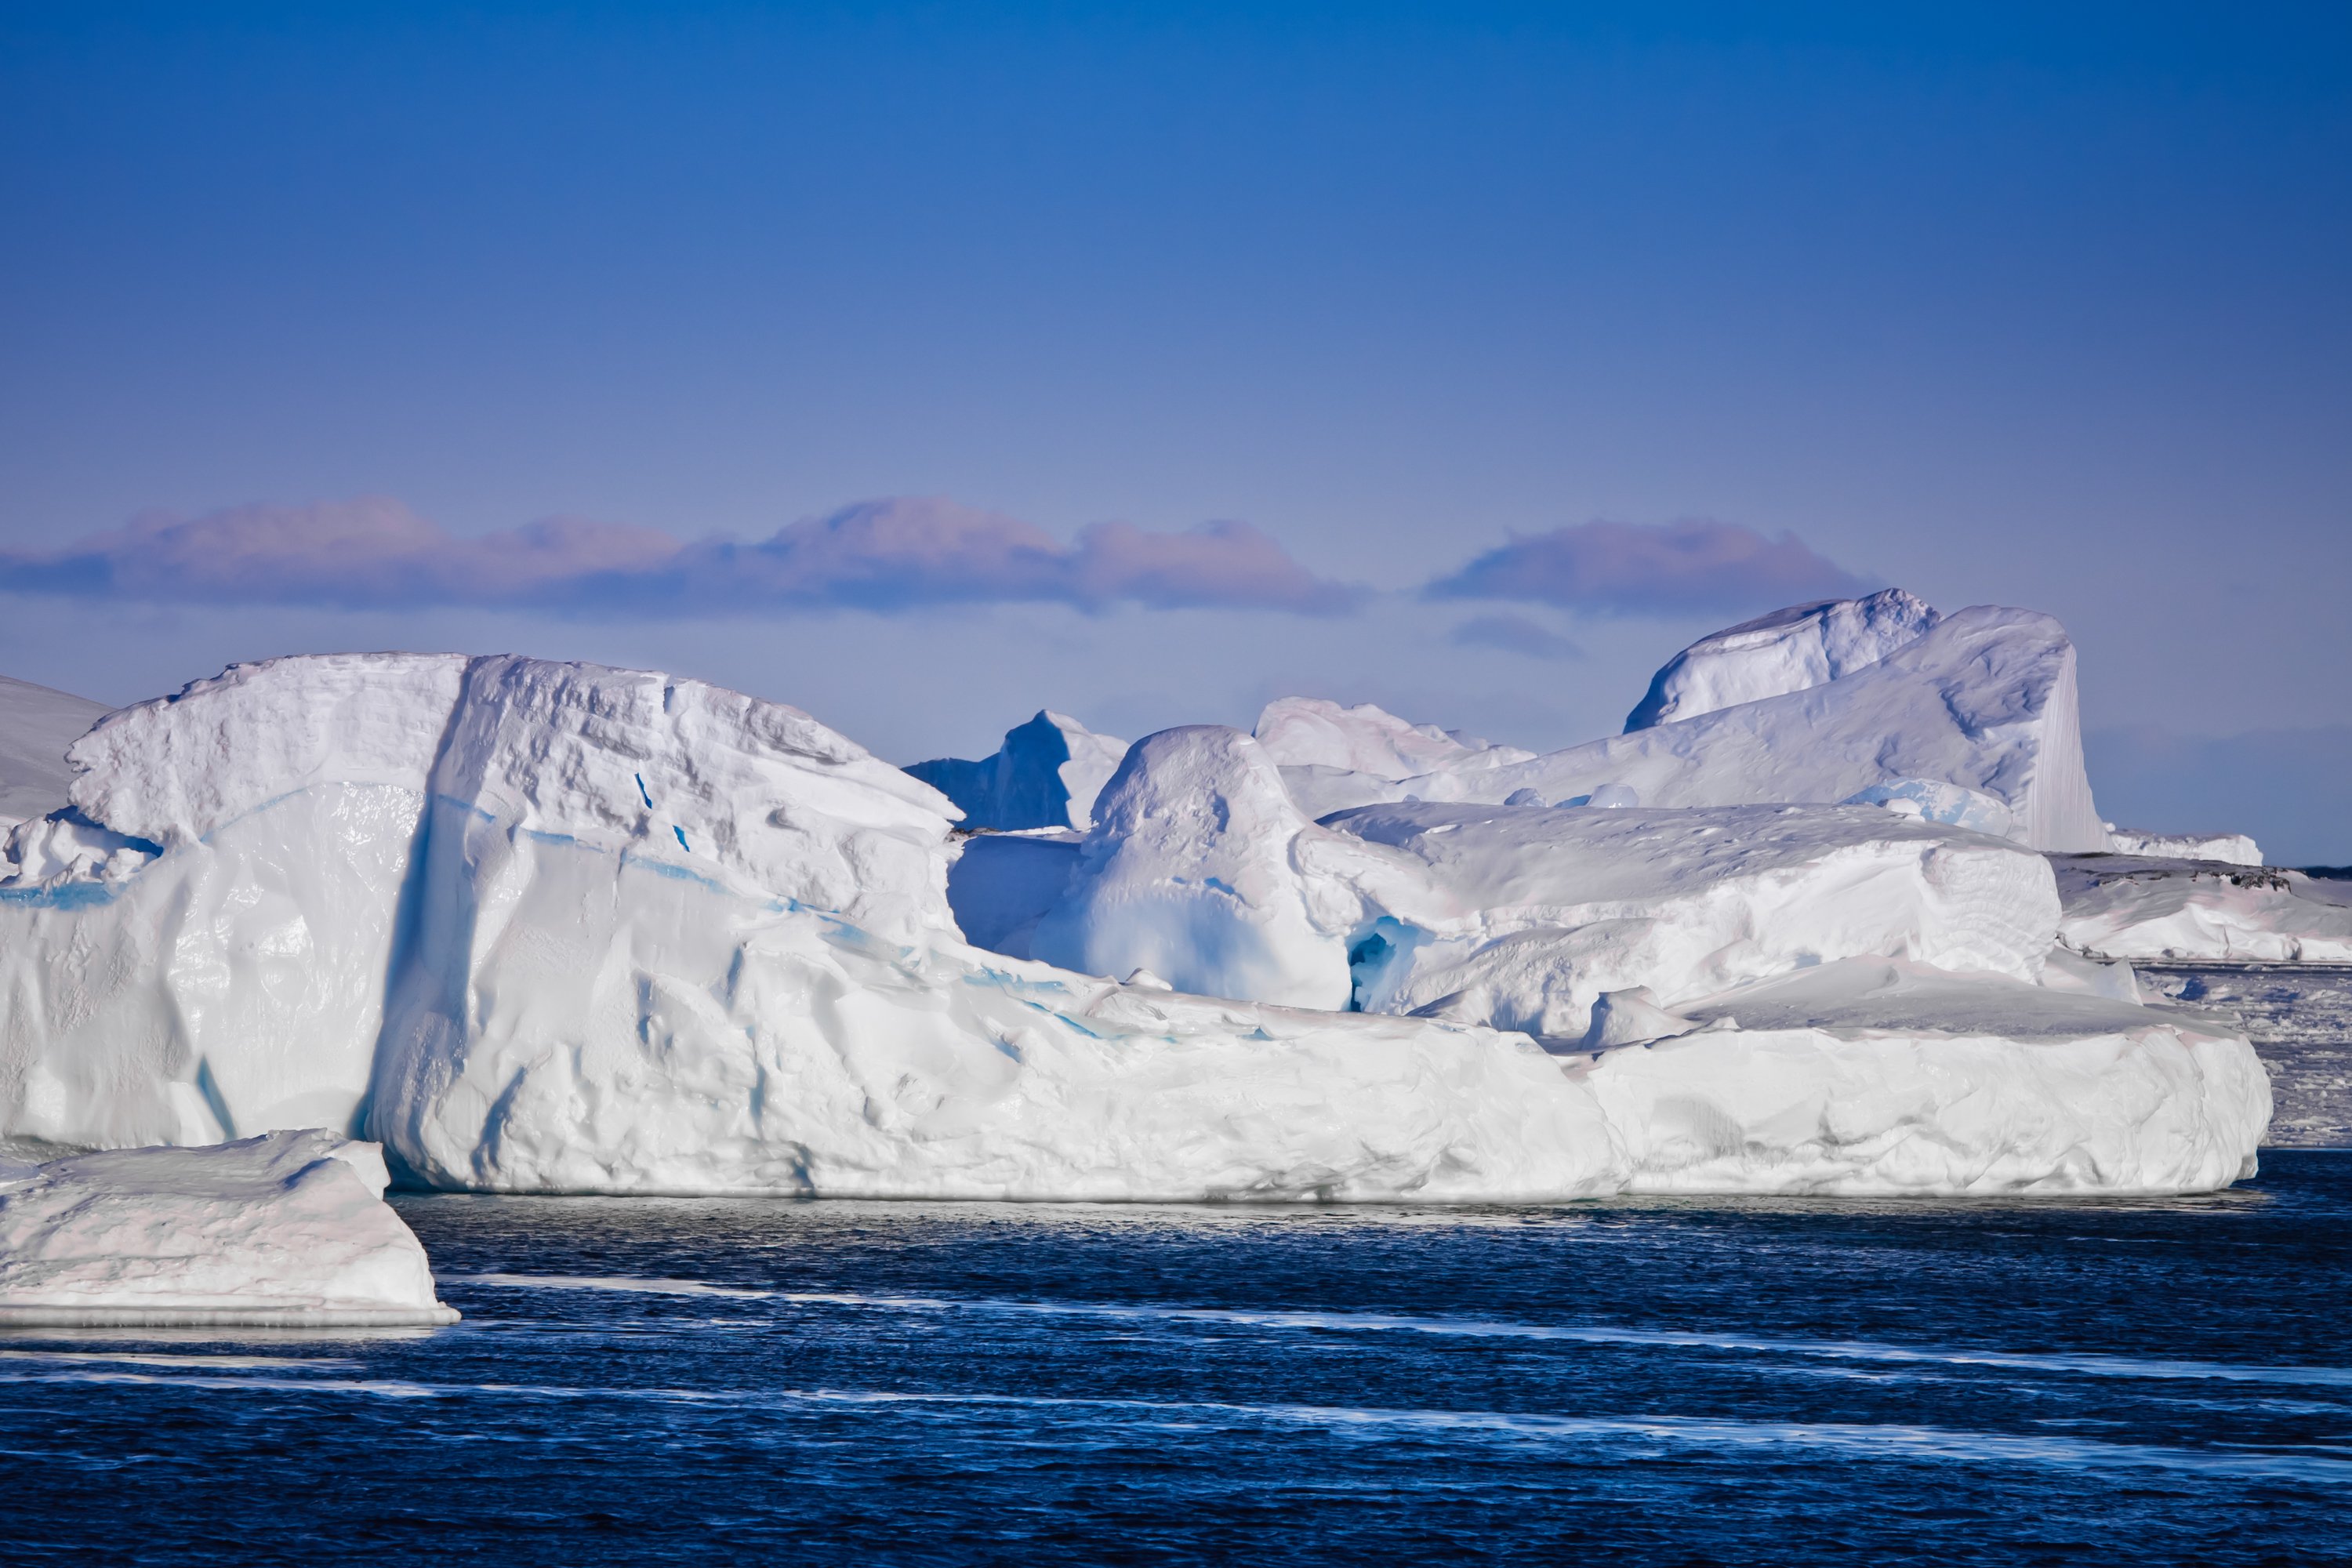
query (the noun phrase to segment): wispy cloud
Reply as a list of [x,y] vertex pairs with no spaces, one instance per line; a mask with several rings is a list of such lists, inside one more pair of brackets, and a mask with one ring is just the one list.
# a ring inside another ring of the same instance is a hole
[[248,505],[187,519],[152,514],[52,552],[0,552],[0,586],[14,591],[161,603],[266,604],[394,608],[463,605],[649,616],[856,607],[887,613],[950,603],[1061,603],[1093,611],[1125,603],[1160,608],[1224,606],[1330,615],[1354,607],[1363,591],[1313,574],[1263,531],[1244,522],[1213,522],[1169,532],[1114,521],[1089,525],[1069,542],[1006,515],[930,497],[869,500],[786,526],[763,541],[685,540],[656,529],[558,517],[476,537],[458,537],[387,498],[299,506]]
[[1542,659],[1561,660],[1583,658],[1584,648],[1568,637],[1527,617],[1508,614],[1476,616],[1454,627],[1448,639],[1455,647],[1493,648]]
[[1423,592],[1431,598],[1476,598],[1542,603],[1600,613],[1644,614],[1737,611],[1863,593],[1872,585],[1814,551],[1789,531],[1773,538],[1742,525],[1694,519],[1658,526],[1593,521],[1516,538],[1473,559],[1457,573],[1430,584]]

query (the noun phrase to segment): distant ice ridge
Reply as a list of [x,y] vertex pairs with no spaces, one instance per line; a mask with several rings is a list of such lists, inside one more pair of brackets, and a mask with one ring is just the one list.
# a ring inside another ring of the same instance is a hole
[[[1147,962],[1127,984],[976,951],[959,939],[947,901],[950,803],[796,710],[658,675],[506,658],[347,656],[252,665],[111,718],[75,748],[74,819],[45,826],[43,875],[22,864],[0,900],[0,1132],[80,1144],[200,1142],[296,1124],[367,1129],[402,1168],[436,1185],[497,1191],[753,1192],[992,1197],[1544,1198],[1654,1186],[1736,1191],[2183,1190],[2223,1184],[2245,1168],[2267,1110],[2250,1048],[2136,1009],[2027,1037],[1965,1025],[1807,1016],[1768,1084],[1725,1070],[1757,1028],[1741,1017],[1664,1045],[1622,1027],[1598,1061],[1549,1056],[1527,1036],[1435,1020],[1186,995]],[[1452,885],[1431,856],[1306,822],[1257,741],[1214,729],[1139,742],[1103,796],[1087,881],[1103,913],[1148,936],[1178,921],[1201,951],[1336,1007],[1360,983],[1331,922],[1372,893],[1428,900]],[[1951,962],[1960,947],[2030,973],[2032,940],[1970,914],[1969,878],[2035,857],[1884,809],[1812,814],[1862,827],[1855,883],[1817,882]],[[1776,877],[1817,877],[1818,852],[1769,847],[1723,859],[1728,909],[1769,909]],[[1640,976],[1674,1029],[1694,1004],[1676,988],[1749,973],[1667,946]],[[1203,900],[1171,900],[1114,841],[1197,847]],[[1993,974],[2001,1007],[2080,1001]],[[1953,871],[1952,889],[1906,886],[1899,856]],[[1538,813],[1638,831],[1641,811]],[[1694,889],[1665,926],[1719,919]]]
[[2064,911],[2059,935],[2069,949],[2109,960],[2235,963],[2352,963],[2352,887],[2289,870],[2210,860],[2186,860],[2119,854],[2053,857]]
[[2117,854],[2148,858],[2212,861],[2260,867],[2265,859],[2252,837],[2238,833],[2172,835],[2107,826],[2111,850]]
[[964,827],[1001,831],[1049,828],[1087,828],[1094,798],[1118,766],[1128,742],[1088,731],[1074,718],[1043,710],[1031,720],[1007,732],[999,752],[982,760],[940,759],[910,764],[905,771],[947,795],[962,814]]
[[1885,658],[1933,628],[1941,616],[1919,598],[1897,587],[1858,599],[1824,602],[1782,609],[1710,636],[1685,648],[1658,671],[1642,702],[1630,714],[1624,728],[1629,732],[1824,684]]
[[[2108,847],[2083,766],[2074,648],[2055,619],[2032,612],[1980,605],[1940,618],[1884,657],[1814,683],[1521,761],[1499,752],[1476,752],[1402,780],[1360,772],[1318,775],[1304,803],[1318,816],[1347,806],[1403,801],[1585,803],[1685,807],[1768,804],[1905,803],[1928,820],[1988,831],[2041,850],[2096,851]],[[1769,644],[1763,686],[1794,679],[1817,631],[1826,649],[1837,605],[1807,607],[1796,621],[1756,623],[1792,639]],[[1661,672],[1660,680],[1695,702],[1728,695],[1757,672],[1730,650]],[[1899,629],[1909,611],[1882,623]]]
[[0,834],[26,819],[38,817],[64,805],[72,772],[65,758],[68,747],[109,710],[104,705],[24,681],[0,677]]
[[458,1316],[438,1302],[424,1247],[382,1197],[388,1179],[378,1148],[319,1131],[288,1131],[205,1148],[149,1148],[83,1154],[37,1165],[0,1159],[0,1327],[228,1325],[332,1327],[440,1324]]

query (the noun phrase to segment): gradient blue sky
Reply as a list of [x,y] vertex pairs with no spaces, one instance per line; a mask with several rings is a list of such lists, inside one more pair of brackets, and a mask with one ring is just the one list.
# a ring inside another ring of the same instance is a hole
[[[1993,600],[2054,611],[2080,642],[2095,787],[2108,816],[2153,826],[2249,828],[2285,860],[2352,859],[2352,12],[2344,7],[1435,6],[107,6],[0,8],[0,671],[118,701],[154,693],[241,658],[350,646],[506,648],[672,668],[798,703],[894,759],[977,753],[1041,704],[1126,735],[1191,719],[1245,722],[1275,694],[1329,694],[1539,747],[1611,732],[1675,648],[1804,581],[1899,582],[1945,608]],[[1423,594],[1517,534],[1594,547],[1596,521],[1654,540],[1696,519],[1712,562],[1519,603]],[[682,563],[634,600],[629,580],[475,591],[519,558],[640,548]],[[417,545],[389,565],[337,552],[212,571],[227,539],[327,537],[355,517]],[[1725,561],[1767,561],[1752,604],[1720,593]],[[184,550],[142,576],[126,552],[167,536]],[[962,553],[890,529],[948,517]]]

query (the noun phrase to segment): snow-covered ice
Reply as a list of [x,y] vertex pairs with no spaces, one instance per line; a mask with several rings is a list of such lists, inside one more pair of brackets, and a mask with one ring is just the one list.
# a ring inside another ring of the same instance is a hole
[[982,760],[939,759],[910,764],[905,771],[944,793],[962,813],[965,828],[995,830],[1087,828],[1095,796],[1117,769],[1128,742],[1091,731],[1073,718],[1043,710],[1031,720],[1007,732],[999,752]]
[[2061,995],[1998,976],[1961,975],[1900,960],[1852,959],[1803,970],[1678,1010],[1709,1026],[1601,1055],[1588,1075],[1613,1125],[1626,1130],[1634,1192],[1927,1192],[2200,1191],[2254,1173],[2254,1150],[2273,1110],[2269,1079],[2247,1042],[2221,1026],[2098,997]]
[[1684,649],[1658,671],[1643,699],[1627,718],[1626,731],[1699,716],[1727,707],[1805,689],[1843,677],[1886,657],[1931,629],[1940,617],[1929,605],[1904,590],[1890,588],[1865,597],[1785,608],[1707,637]]
[[1030,949],[1035,957],[1080,972],[1118,976],[1144,968],[1191,993],[1336,1010],[1347,1006],[1352,989],[1344,936],[1309,906],[1310,886],[1293,845],[1303,835],[1318,834],[1292,800],[1276,763],[1261,742],[1235,729],[1187,725],[1139,741],[1098,800],[1097,822],[1085,839],[1064,896],[1039,921]]
[[2284,869],[2220,861],[2195,861],[2108,854],[2053,857],[2063,908],[2060,939],[2074,951],[2106,960],[2352,963],[2352,885]]
[[109,710],[104,705],[28,682],[0,677],[0,834],[24,819],[40,816],[64,804],[72,772],[66,759],[67,748]]
[[2121,827],[2111,823],[2106,826],[2113,853],[2158,859],[2219,861],[2236,865],[2261,866],[2266,862],[2254,838],[2242,833],[2167,834]]
[[2084,769],[2074,646],[2054,618],[2028,611],[1979,605],[1947,616],[1882,658],[1817,684],[1517,762],[1482,751],[1401,781],[1360,772],[1318,774],[1308,807],[1318,816],[1346,806],[1407,800],[1502,803],[1519,795],[1556,805],[1590,803],[1613,788],[1630,792],[1642,805],[1675,807],[1907,801],[1929,819],[2002,835],[2038,850],[2097,851],[2108,847]]
[[[2001,1032],[1964,1006],[1902,1034],[1807,1020],[1801,1050],[1741,1016],[1657,1044],[1563,1058],[1483,1019],[1541,1028],[1561,1050],[1586,1037],[1605,992],[1625,1041],[1646,1017],[1853,957],[1951,966],[2057,1006],[2101,1000],[2035,987],[2056,923],[2047,863],[2011,841],[1927,820],[1919,804],[1678,812],[1650,800],[1618,810],[1396,805],[1335,826],[1309,822],[1265,742],[1216,726],[1162,732],[1127,751],[1086,832],[957,836],[949,799],[796,710],[664,675],[500,657],[378,655],[270,660],[111,716],[79,743],[68,815],[31,825],[0,895],[0,1132],[84,1145],[203,1142],[298,1125],[366,1131],[419,1180],[476,1190],[1042,1197],[1546,1198],[1698,1181],[1722,1190],[2169,1189],[2231,1180],[2254,1145],[2245,1045],[2101,1025],[2061,1038]],[[1546,992],[1492,985],[1486,1016],[1448,989],[1449,1019],[1346,1012],[1381,984],[1400,1012],[1414,986],[1515,945],[1545,956]],[[1968,619],[1962,615],[1885,661],[1806,691],[1643,731],[1668,734],[1846,687],[1843,709],[1940,689],[1933,671],[1871,698],[1867,683]],[[2018,697],[2018,637],[1987,632],[1977,713],[2045,728],[2053,695]],[[1794,1061],[1769,1093],[1724,1067],[1744,1040]],[[1106,977],[968,946],[957,912],[997,941]],[[2033,754],[1990,724],[1951,755]],[[1705,1100],[1716,1142],[1694,1155],[1685,1110]],[[958,851],[999,875],[950,881]]]
[[203,1148],[144,1148],[86,1153],[36,1165],[0,1160],[0,1325],[253,1325],[331,1327],[439,1324],[458,1316],[437,1301],[425,1252],[383,1196],[388,1177],[378,1148],[314,1130],[287,1131]]
[[1569,1038],[1583,1035],[1601,994],[1644,985],[1667,1005],[1742,983],[1853,956],[1888,956],[2033,982],[2057,934],[2059,903],[2045,859],[2004,840],[1871,807],[1759,806],[1683,810],[1472,806],[1423,804],[1361,808],[1326,818],[1328,828],[1391,853],[1380,861],[1301,850],[1361,898],[1356,925],[1342,935],[1353,944],[1359,1005],[1375,1011],[1419,1012]]

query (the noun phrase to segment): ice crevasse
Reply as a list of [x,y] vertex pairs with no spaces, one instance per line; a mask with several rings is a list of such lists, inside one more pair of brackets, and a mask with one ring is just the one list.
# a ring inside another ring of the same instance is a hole
[[[1972,1036],[1967,1046],[1899,1018],[1815,1016],[1767,1038],[1736,1026],[1557,1056],[1515,1028],[1344,1011],[1356,974],[1318,934],[1297,1000],[1218,999],[986,952],[962,942],[946,901],[953,806],[798,710],[663,675],[497,656],[304,657],[245,667],[108,718],[74,747],[70,805],[17,830],[14,873],[0,891],[0,1132],[71,1145],[202,1144],[301,1125],[365,1132],[414,1180],[475,1190],[1049,1197],[1558,1198],[1631,1189],[1815,1191],[2188,1190],[2226,1184],[2244,1169],[2269,1109],[2261,1069],[2242,1042],[2135,1011],[2086,1019],[2063,1037]],[[1222,877],[1247,897],[1356,898],[1380,869],[1433,885],[1399,846],[1318,828],[1358,878],[1312,875],[1240,839]],[[1293,935],[1328,915],[1303,905]],[[1998,973],[1980,982],[2044,994]]]

